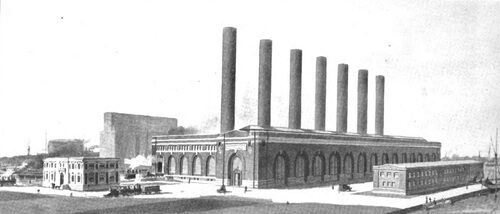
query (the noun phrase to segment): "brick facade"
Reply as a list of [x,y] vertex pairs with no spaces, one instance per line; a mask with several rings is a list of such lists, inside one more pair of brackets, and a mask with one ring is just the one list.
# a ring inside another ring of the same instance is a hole
[[[188,171],[185,178],[200,180],[213,180],[213,176],[206,176],[206,162],[209,156],[216,159],[216,168],[215,181],[221,184],[223,178],[226,185],[244,186],[258,188],[281,188],[311,186],[320,186],[344,183],[355,183],[371,181],[373,177],[373,166],[385,163],[401,163],[431,161],[439,161],[441,143],[427,141],[421,138],[415,138],[351,134],[339,134],[335,132],[316,131],[312,130],[279,128],[265,128],[250,126],[221,135],[156,136],[158,149],[157,156],[162,164],[164,172],[168,172],[170,156],[174,157],[176,164],[175,173],[166,173],[175,177],[181,175],[180,163],[183,156],[188,163]],[[194,157],[201,157],[201,176],[193,174]]]

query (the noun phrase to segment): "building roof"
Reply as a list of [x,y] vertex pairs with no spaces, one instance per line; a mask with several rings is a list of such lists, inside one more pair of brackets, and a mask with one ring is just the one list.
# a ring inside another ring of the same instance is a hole
[[481,161],[471,160],[459,160],[457,161],[445,161],[425,162],[410,163],[392,164],[387,164],[376,166],[374,166],[374,169],[380,169],[395,168],[399,169],[420,168],[429,167],[450,166],[456,165],[473,164],[482,164],[482,162]]
[[289,143],[329,144],[367,146],[367,145],[378,146],[431,147],[440,149],[441,145],[439,142],[432,142],[428,141],[423,138],[413,137],[408,137],[385,135],[364,134],[354,133],[343,133],[332,131],[324,131],[308,129],[294,129],[282,127],[265,127],[250,125],[237,130],[234,130],[219,134],[189,135],[172,135],[154,136],[151,143],[153,144],[157,143],[161,146],[161,143],[211,143],[226,141],[224,142],[238,141],[269,140],[270,142]]
[[44,161],[64,161],[73,160],[71,161],[80,160],[115,160],[119,160],[119,158],[111,158],[105,157],[107,158],[101,157],[51,157],[49,158],[45,158]]

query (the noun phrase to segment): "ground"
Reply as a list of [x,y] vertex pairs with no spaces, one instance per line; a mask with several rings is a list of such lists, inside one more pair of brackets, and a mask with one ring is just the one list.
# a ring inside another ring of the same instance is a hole
[[462,213],[460,214],[469,213],[500,213],[500,198],[499,196],[495,202],[494,194],[487,195],[483,195],[469,198],[456,202],[452,205],[447,205],[437,209],[433,209],[428,211],[421,210],[414,212],[415,214],[434,213]]
[[[384,213],[421,205],[425,202],[426,196],[438,200],[481,190],[481,185],[473,185],[466,187],[461,187],[426,195],[396,196],[381,192],[372,192],[373,184],[372,182],[351,185],[353,191],[345,192],[339,192],[337,187],[321,187],[298,189],[248,189],[248,191],[241,187],[227,187],[228,193],[224,194],[217,193],[218,185],[202,183],[182,183],[170,181],[143,182],[143,185],[153,185],[160,184],[161,194],[142,195],[114,198],[102,198],[109,191],[87,192],[64,190],[57,190],[48,188],[31,186],[27,187],[0,187],[0,213],[153,213],[170,213],[185,212],[208,213],[341,213]],[[133,185],[133,183],[122,183],[122,185]],[[470,209],[465,206],[462,210]],[[454,206],[459,207],[458,203]]]
[[185,199],[159,198],[146,199],[122,197],[118,198],[88,198],[48,195],[2,191],[0,194],[0,213],[10,214],[11,213],[78,213],[85,214],[96,213],[115,214],[138,213],[177,213],[181,212],[196,213],[385,213],[397,210],[393,208],[354,206],[315,204],[291,204],[273,203],[267,200],[243,198],[232,196],[211,196]]

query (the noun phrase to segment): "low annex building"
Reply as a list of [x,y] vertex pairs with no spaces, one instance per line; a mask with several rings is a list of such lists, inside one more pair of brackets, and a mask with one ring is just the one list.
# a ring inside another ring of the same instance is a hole
[[462,160],[460,161],[444,161],[419,163],[387,164],[374,167],[374,177],[373,182],[374,188],[374,192],[384,192],[407,195],[431,193],[450,188],[467,185],[468,182],[476,180],[483,177],[483,162],[472,160]]
[[56,157],[54,158],[50,158],[44,159],[43,170],[43,186],[53,188],[60,187],[64,185],[69,185],[69,188],[73,190],[87,191],[96,190],[106,190],[112,185],[119,185],[119,158],[80,157]]
[[316,57],[316,86],[314,120],[315,129],[305,129],[301,127],[302,51],[297,49],[290,50],[290,76],[289,123],[288,127],[275,127],[271,125],[271,86],[272,40],[260,40],[259,59],[258,116],[257,125],[252,125],[239,129],[235,129],[236,29],[228,26],[223,32],[221,109],[221,117],[220,133],[210,135],[154,136],[152,141],[153,151],[156,155],[157,168],[168,177],[189,181],[195,180],[214,181],[219,184],[255,188],[281,188],[366,182],[373,180],[373,167],[380,164],[434,161],[440,160],[441,143],[428,141],[422,138],[384,135],[384,100],[385,80],[384,76],[376,76],[375,134],[367,134],[368,70],[361,69],[358,73],[357,133],[347,132],[348,80],[348,64],[338,64],[336,131],[325,131],[326,116],[326,57]]

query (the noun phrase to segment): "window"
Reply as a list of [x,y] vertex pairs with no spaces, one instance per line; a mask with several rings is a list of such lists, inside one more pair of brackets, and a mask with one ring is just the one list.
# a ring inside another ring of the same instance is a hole
[[74,184],[75,178],[74,174],[73,173],[71,176],[71,182],[73,182]]
[[81,181],[81,175],[79,173],[77,177],[77,182],[80,183]]
[[85,164],[84,167],[85,170],[89,169],[88,168],[88,164]]
[[383,186],[387,185],[385,183],[387,182],[383,181],[382,183],[382,187]]
[[395,178],[399,178],[399,173],[398,172],[394,172],[394,176]]
[[382,172],[380,172],[380,177],[383,177],[384,175],[384,173]]
[[81,164],[79,162],[77,166],[78,168],[79,170],[81,168]]
[[389,177],[391,176],[391,173],[389,172],[387,172],[386,176]]
[[99,166],[99,168],[106,168],[106,165],[104,163],[100,163]]
[[109,166],[111,168],[115,168],[115,164],[114,163],[110,163]]

